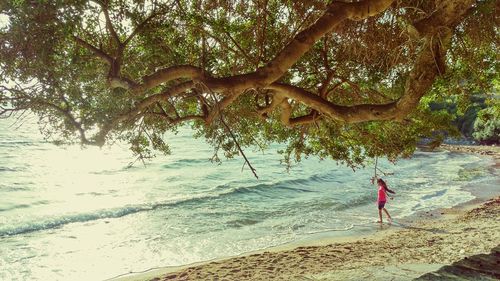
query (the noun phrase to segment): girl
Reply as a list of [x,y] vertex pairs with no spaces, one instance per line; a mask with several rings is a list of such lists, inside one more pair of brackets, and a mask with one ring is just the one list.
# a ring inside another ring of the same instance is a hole
[[[382,210],[385,212],[388,218],[389,222],[392,222],[392,218],[388,212],[385,208],[385,204],[388,196],[387,193],[395,194],[395,192],[389,189],[386,184],[382,179],[377,179],[378,187],[378,197],[377,201],[378,203],[379,217],[379,221],[377,222],[381,223],[383,222],[382,217]],[[390,197],[391,201],[394,197]]]

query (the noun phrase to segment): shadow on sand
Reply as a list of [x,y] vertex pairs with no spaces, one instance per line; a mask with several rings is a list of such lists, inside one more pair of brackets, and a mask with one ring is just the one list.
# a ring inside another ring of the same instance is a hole
[[432,281],[457,280],[500,280],[500,245],[492,249],[491,254],[480,254],[468,257],[453,263],[453,264],[441,267],[440,269],[434,272],[427,273],[413,280],[416,281],[427,281],[434,280]]

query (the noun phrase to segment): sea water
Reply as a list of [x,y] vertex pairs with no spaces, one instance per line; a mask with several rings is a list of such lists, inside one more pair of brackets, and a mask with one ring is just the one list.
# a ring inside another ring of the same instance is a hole
[[[377,220],[376,187],[370,184],[374,165],[355,171],[331,161],[308,158],[293,166],[289,174],[281,163],[282,156],[275,152],[282,146],[274,145],[264,152],[245,151],[260,178],[255,178],[246,166],[242,171],[243,159],[224,160],[220,165],[209,162],[214,150],[201,139],[194,139],[189,127],[183,127],[177,135],[168,133],[165,137],[173,152],[171,156],[159,156],[144,165],[138,161],[132,168],[128,164],[134,160],[126,145],[118,143],[111,147],[56,146],[42,139],[33,121],[17,128],[12,120],[0,120],[0,280],[102,280],[130,272],[138,272],[156,267],[181,265],[239,254],[304,239],[316,233],[327,232],[348,234]],[[487,170],[491,161],[472,155],[443,152],[417,152],[412,159],[398,161],[396,165],[380,160],[379,167],[395,175],[387,177],[388,185],[397,192],[395,199],[386,206],[395,219],[407,217],[417,212],[456,205],[474,198],[464,187],[478,185],[498,177]]]

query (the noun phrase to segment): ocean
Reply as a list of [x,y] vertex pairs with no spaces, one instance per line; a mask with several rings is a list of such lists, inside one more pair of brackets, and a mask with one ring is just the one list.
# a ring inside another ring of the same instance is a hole
[[[240,254],[307,239],[319,233],[335,236],[350,235],[375,224],[378,214],[375,202],[377,188],[369,183],[373,173],[373,164],[356,171],[330,160],[320,161],[312,156],[293,166],[289,173],[281,162],[282,156],[276,152],[282,146],[274,145],[264,152],[245,150],[260,179],[255,179],[241,157],[224,161],[220,164],[209,162],[214,150],[202,139],[194,139],[188,127],[182,127],[177,135],[169,134],[164,137],[172,149],[172,155],[157,157],[144,165],[140,162],[129,168],[134,159],[126,144],[117,143],[110,147],[57,146],[44,140],[38,131],[36,122],[29,120],[19,128],[9,119],[0,121],[0,280],[103,280],[131,272],[139,272],[157,267],[182,265]],[[395,174],[386,178],[388,185],[398,194],[386,206],[395,220],[404,219],[418,212],[453,206],[474,199],[469,189],[489,183],[499,177],[490,170],[491,160],[473,155],[445,152],[418,152],[410,159],[399,160],[395,165],[379,158],[379,168]]]

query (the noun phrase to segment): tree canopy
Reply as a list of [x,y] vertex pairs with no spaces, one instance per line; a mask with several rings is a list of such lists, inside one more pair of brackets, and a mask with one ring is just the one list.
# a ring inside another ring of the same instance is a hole
[[133,151],[142,157],[147,157],[156,150],[167,153],[169,149],[161,135],[187,122],[228,158],[240,153],[242,147],[254,146],[262,148],[273,142],[287,143],[285,155],[288,160],[303,155],[317,155],[322,158],[332,158],[354,167],[361,165],[367,157],[385,156],[391,159],[412,154],[420,137],[437,135],[451,130],[451,116],[443,110],[430,110],[430,104],[452,98],[466,106],[470,96],[486,93],[494,106],[499,106],[494,96],[498,87],[498,0],[366,0],[362,1],[204,0],[7,0],[0,8],[4,22],[0,27],[0,116],[7,116],[28,110],[35,112],[40,118],[43,132],[53,140],[101,146],[117,139],[129,141]]

